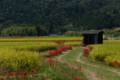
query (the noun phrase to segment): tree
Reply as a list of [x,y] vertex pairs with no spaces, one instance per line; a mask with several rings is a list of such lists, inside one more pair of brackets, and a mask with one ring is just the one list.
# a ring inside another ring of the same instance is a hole
[[38,24],[36,25],[35,26],[38,38],[41,34],[42,30],[42,29],[41,25]]

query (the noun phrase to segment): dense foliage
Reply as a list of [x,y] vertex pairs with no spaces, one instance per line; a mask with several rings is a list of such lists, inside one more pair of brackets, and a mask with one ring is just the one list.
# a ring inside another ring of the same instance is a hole
[[117,29],[105,29],[103,30],[106,38],[109,37],[120,37],[120,28],[115,28]]
[[[66,31],[69,30],[77,31],[81,30],[92,29],[99,29],[108,28],[119,27],[120,25],[119,21],[120,19],[120,0],[1,0],[0,3],[0,31],[2,31],[5,27],[5,29],[11,27],[15,26],[19,26],[21,24],[26,24],[26,25],[30,23],[33,25],[37,24],[41,24],[45,30],[46,32],[47,30],[48,34],[52,34],[54,33],[61,34]],[[33,34],[29,34],[32,35],[37,34],[39,37],[40,33],[35,33]],[[3,33],[5,31],[4,29]],[[42,30],[43,32],[45,31],[43,30]]]

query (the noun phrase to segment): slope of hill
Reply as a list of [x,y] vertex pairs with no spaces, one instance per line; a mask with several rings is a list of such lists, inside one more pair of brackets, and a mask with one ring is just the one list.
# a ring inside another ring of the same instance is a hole
[[17,25],[22,23],[29,24],[27,23],[36,24],[36,23],[45,26],[48,24],[51,24],[53,27],[54,32],[58,33],[56,32],[67,30],[77,30],[94,29],[113,28],[113,27],[120,26],[119,19],[120,21],[120,0],[1,0],[0,3],[0,31],[4,28],[12,26],[17,24]]

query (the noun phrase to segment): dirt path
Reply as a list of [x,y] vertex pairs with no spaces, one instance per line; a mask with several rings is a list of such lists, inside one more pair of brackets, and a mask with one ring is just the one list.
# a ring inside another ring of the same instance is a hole
[[[83,69],[81,70],[89,80],[101,80],[99,79],[98,79],[97,75],[93,72],[85,68],[81,68]],[[67,52],[63,52],[63,54],[58,57],[57,56],[57,61],[62,62],[60,63],[65,63],[62,59],[63,57],[69,53],[69,51]],[[76,68],[75,66],[74,68]]]
[[62,57],[66,56],[65,55],[69,53],[70,52],[64,52],[63,54],[58,57],[57,56],[57,61],[62,62],[60,63],[65,63],[62,59]]
[[82,52],[76,57],[76,61],[81,63],[84,64],[95,67],[104,69],[115,73],[119,75],[120,75],[120,72],[114,69],[109,69],[101,66],[90,64],[80,60],[80,56],[81,57],[83,53]]
[[[83,71],[87,78],[91,80],[102,80],[100,79],[99,78],[98,76],[100,75],[98,75],[92,71],[86,68],[83,68]],[[80,56],[80,54],[76,56],[76,61],[82,63],[83,63],[82,60],[81,62],[79,58],[83,55],[81,54]],[[85,64],[87,64],[86,62]],[[89,76],[88,77],[88,75],[89,75]]]

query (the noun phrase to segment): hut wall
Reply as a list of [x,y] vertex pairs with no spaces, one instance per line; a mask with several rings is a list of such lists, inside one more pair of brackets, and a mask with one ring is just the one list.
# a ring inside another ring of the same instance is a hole
[[98,34],[99,38],[98,36],[98,43],[101,44],[103,43],[103,33],[102,32]]
[[96,33],[94,36],[94,44],[98,44],[98,35]]

